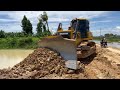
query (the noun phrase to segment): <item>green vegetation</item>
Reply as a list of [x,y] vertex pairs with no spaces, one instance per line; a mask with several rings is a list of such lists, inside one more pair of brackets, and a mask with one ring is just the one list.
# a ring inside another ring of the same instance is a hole
[[38,24],[37,25],[36,32],[37,30],[37,36],[42,36],[42,20],[39,20]]
[[38,47],[38,41],[42,38],[34,37],[12,37],[14,38],[10,37],[12,38],[8,37],[10,38],[0,38],[0,49],[18,49],[16,48],[23,49],[34,49]]
[[106,35],[99,37],[101,36],[98,36],[94,37],[94,40],[101,40],[104,36],[106,38],[108,42],[120,42],[120,35],[108,34],[104,34]]
[[30,19],[29,21],[25,15],[24,16],[22,22],[22,26],[21,26],[23,30],[23,33],[26,35],[32,35],[33,34],[32,29],[32,25],[30,21]]
[[5,32],[1,30],[0,33],[0,38],[5,38]]
[[[27,19],[27,18],[24,14],[22,21],[21,20],[22,26],[21,26],[22,28],[22,32],[6,32],[2,30],[0,32],[0,49],[34,49],[38,47],[38,41],[42,38],[46,36],[52,35],[51,34],[50,30],[49,32],[48,21],[47,23],[48,17],[46,12],[44,12],[39,19],[39,22],[38,22],[36,30],[37,32],[35,35],[32,30],[33,30],[32,24],[31,23],[29,19]],[[47,28],[46,26],[47,24]]]
[[51,35],[51,32],[49,31],[48,22],[47,23],[48,17],[46,12],[43,12],[43,16],[42,14],[39,18],[39,21],[37,25],[36,32],[37,30],[37,36],[46,36]]

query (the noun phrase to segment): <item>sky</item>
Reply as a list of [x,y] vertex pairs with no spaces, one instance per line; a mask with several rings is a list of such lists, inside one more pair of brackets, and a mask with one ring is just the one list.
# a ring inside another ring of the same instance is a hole
[[[49,27],[52,32],[55,32],[57,29],[59,23],[61,22],[63,27],[63,29],[67,29],[69,27],[70,23],[71,20],[75,18],[85,18],[89,20],[90,24],[90,30],[93,34],[95,36],[99,36],[101,30],[101,35],[103,35],[107,33],[111,33],[120,35],[120,11],[46,11],[48,15],[48,21]],[[4,30],[6,32],[18,32],[22,31],[21,24],[21,19],[22,21],[24,14],[30,20],[33,26],[33,32],[36,33],[36,28],[38,21],[38,19],[39,15],[43,13],[43,11],[0,11],[0,30]]]

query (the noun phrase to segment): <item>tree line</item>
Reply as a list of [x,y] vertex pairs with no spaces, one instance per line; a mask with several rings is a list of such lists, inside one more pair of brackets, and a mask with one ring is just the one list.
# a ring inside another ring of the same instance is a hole
[[120,35],[109,33],[107,33],[101,36],[94,36],[94,40],[100,40],[105,37],[106,38],[108,42],[120,42]]
[[39,22],[37,24],[37,28],[36,29],[37,33],[35,35],[33,32],[33,28],[32,24],[28,18],[24,15],[22,21],[21,20],[22,26],[21,24],[22,30],[22,32],[8,32],[8,33],[2,30],[0,32],[0,38],[11,37],[19,37],[30,36],[34,36],[41,37],[51,35],[51,31],[50,33],[48,25],[47,19],[48,21],[48,17],[46,12],[43,12],[43,14],[40,14],[42,15],[38,18]]

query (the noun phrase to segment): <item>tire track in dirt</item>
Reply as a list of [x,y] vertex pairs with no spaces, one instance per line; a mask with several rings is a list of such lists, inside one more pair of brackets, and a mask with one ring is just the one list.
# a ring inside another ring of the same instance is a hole
[[86,75],[87,73],[87,77],[91,79],[91,78],[94,79],[98,79],[96,78],[103,79],[116,79],[118,78],[119,80],[120,76],[120,70],[118,66],[116,65],[119,63],[112,63],[118,60],[119,62],[120,57],[119,59],[119,55],[114,52],[110,51],[109,50],[105,48],[106,49],[100,48],[98,45],[97,47],[97,55],[90,64],[86,65],[85,72]]

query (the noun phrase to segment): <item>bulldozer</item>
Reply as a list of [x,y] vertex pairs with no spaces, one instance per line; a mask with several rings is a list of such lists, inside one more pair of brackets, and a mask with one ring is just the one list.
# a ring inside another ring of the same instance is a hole
[[53,35],[42,38],[39,43],[39,47],[48,48],[53,50],[57,52],[63,57],[65,61],[66,67],[74,70],[78,69],[78,65],[77,63],[78,59],[81,59],[82,57],[82,60],[87,58],[89,57],[96,52],[96,46],[95,42],[91,41],[93,40],[93,37],[92,32],[89,31],[89,21],[87,19],[83,18],[77,18],[73,19],[70,23],[70,27],[68,27],[68,30],[63,30],[62,25],[62,23],[59,23],[58,28],[55,34],[53,34]]

